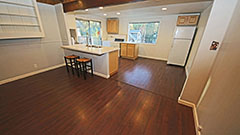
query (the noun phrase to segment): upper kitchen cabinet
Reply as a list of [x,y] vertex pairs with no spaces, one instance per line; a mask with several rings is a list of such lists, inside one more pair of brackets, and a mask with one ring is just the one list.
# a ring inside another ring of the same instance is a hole
[[193,26],[197,25],[199,17],[199,15],[193,15],[189,16],[178,16],[177,25],[178,26]]
[[27,38],[33,38],[44,37],[44,34],[38,9],[37,5],[36,0],[0,0],[0,39],[6,39]]
[[107,32],[110,34],[118,34],[119,32],[119,19],[115,18],[108,18],[107,21]]

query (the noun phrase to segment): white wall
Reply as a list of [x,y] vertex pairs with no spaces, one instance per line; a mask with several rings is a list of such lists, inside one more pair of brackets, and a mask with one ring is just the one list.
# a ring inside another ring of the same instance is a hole
[[187,76],[190,71],[192,66],[192,64],[193,62],[199,46],[200,42],[202,38],[202,36],[204,32],[207,22],[212,6],[211,4],[210,6],[201,13],[200,20],[199,20],[197,32],[193,43],[192,46],[189,56],[187,63],[185,67],[187,74]]
[[160,21],[160,26],[158,35],[157,42],[156,44],[139,44],[139,55],[142,56],[163,60],[167,60],[169,52],[170,51],[173,40],[173,36],[176,25],[177,17],[177,15],[169,15],[167,16],[151,16],[153,17],[144,16],[136,18],[130,17],[132,18],[128,18],[126,17],[120,18],[119,29],[119,34],[123,34],[128,35],[128,26],[129,22],[145,22],[156,21]]
[[[27,73],[48,67],[64,63],[63,62],[63,52],[60,47],[62,44],[61,38],[59,32],[58,24],[55,10],[54,6],[38,3],[38,6],[42,22],[43,27],[45,34],[45,38],[33,39],[27,39],[5,40],[0,40],[0,80],[2,80],[19,75]],[[37,64],[37,68],[34,67],[34,64]]]
[[[205,29],[204,34],[201,41],[194,61],[190,72],[185,83],[183,90],[180,97],[181,99],[197,104],[198,101],[201,95],[208,80],[210,71],[211,71],[213,63],[217,54],[218,50],[216,51],[209,50],[211,44],[213,40],[219,41],[221,46],[221,44],[224,36],[230,21],[237,0],[231,0],[227,1],[223,0],[215,0]],[[223,9],[224,6],[224,11]]]
[[[236,1],[237,1],[237,6],[234,8],[234,6],[232,7],[234,9],[234,13],[232,17],[231,22],[229,25],[220,49],[214,63],[212,72],[210,74],[211,82],[202,101],[197,109],[199,116],[200,125],[203,127],[202,131],[202,135],[240,135],[240,83],[239,85],[240,79],[240,65],[239,61],[240,55],[240,24],[239,26],[240,18],[240,1],[237,0],[234,1],[231,0],[231,4],[235,5]],[[216,0],[217,2],[224,0]],[[225,7],[225,5],[220,5]]]
[[66,14],[67,28],[70,29],[76,29],[76,24],[75,15],[71,14],[65,13]]
[[63,6],[62,4],[58,4],[56,5],[55,6],[56,14],[59,27],[60,34],[61,36],[63,46],[64,45],[69,45],[71,42],[70,37],[70,33],[68,28],[67,27],[67,23],[65,14],[63,10]]

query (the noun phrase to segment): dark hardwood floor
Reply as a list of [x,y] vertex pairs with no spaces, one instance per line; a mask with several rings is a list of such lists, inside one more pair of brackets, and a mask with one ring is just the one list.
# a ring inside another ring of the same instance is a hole
[[138,58],[138,59],[134,61],[126,59],[120,59],[120,68],[118,74],[115,75],[111,78],[134,86],[135,86],[159,95],[173,99],[177,101],[178,98],[180,94],[186,77],[184,68],[176,66],[167,65],[166,62],[157,60],[151,60],[142,58]]
[[[193,117],[191,108],[178,104],[174,96],[172,97],[163,94],[162,90],[150,90],[152,84],[151,79],[143,82],[151,82],[147,85],[143,85],[139,88],[135,87],[144,83],[139,81],[135,84],[131,81],[131,85],[117,80],[120,79],[124,68],[131,74],[136,72],[131,72],[130,66],[132,62],[133,67],[140,65],[148,69],[158,69],[155,67],[149,68],[150,65],[143,66],[145,62],[161,68],[156,71],[161,71],[167,67],[162,67],[162,62],[143,59],[140,59],[135,62],[121,60],[121,67],[120,72],[111,79],[107,80],[96,76],[87,78],[87,80],[67,73],[64,67],[43,73],[23,79],[6,84],[0,86],[0,134],[3,135],[88,135],[151,135],[194,135],[195,133]],[[167,68],[168,72],[173,72],[178,79],[182,71],[172,71]],[[179,87],[183,84],[175,84],[178,86],[169,86],[172,91],[174,87]],[[182,83],[176,79],[169,82]],[[168,87],[165,83],[162,87]],[[147,91],[142,88],[150,88]],[[134,77],[140,77],[135,74]],[[142,75],[146,74],[146,70]],[[167,83],[173,85],[175,83]]]

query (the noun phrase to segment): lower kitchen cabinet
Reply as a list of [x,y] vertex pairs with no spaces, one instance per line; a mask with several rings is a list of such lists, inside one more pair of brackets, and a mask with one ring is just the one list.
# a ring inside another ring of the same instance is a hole
[[118,53],[120,52],[116,51],[112,51],[114,52],[110,52],[109,55],[109,72],[110,76],[111,76],[116,73],[118,72],[119,64],[119,60]]
[[122,57],[126,57],[127,55],[127,44],[123,43],[120,44],[121,46],[120,45],[121,49],[121,55]]
[[120,44],[121,48],[121,56],[122,58],[126,58],[135,60],[138,56],[138,45],[130,43],[122,43]]

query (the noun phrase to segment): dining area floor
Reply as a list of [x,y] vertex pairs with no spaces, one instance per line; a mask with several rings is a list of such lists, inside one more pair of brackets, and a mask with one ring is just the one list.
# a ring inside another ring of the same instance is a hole
[[105,79],[97,76],[87,77],[87,80],[67,72],[64,66],[62,67],[32,76],[5,84],[0,86],[0,135],[7,135],[60,135],[195,135],[195,130],[192,109],[188,107],[178,104],[177,99],[181,91],[185,78],[185,73],[183,68],[168,65],[162,61],[139,58],[135,61],[124,59],[120,59],[120,63],[119,72],[114,75],[109,79]]

